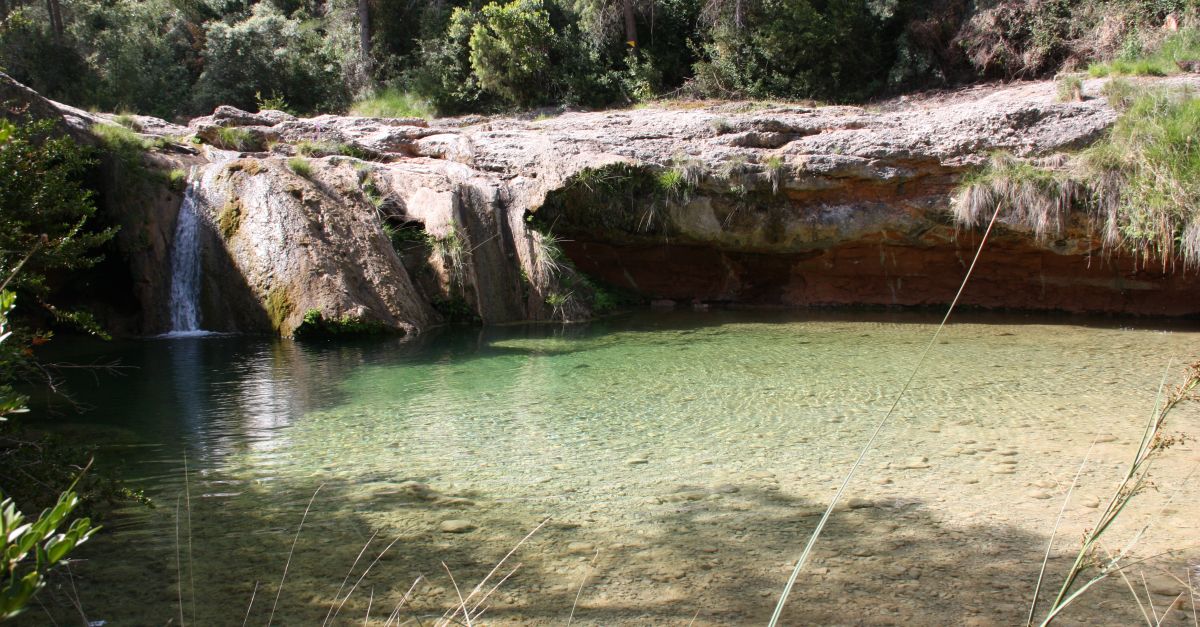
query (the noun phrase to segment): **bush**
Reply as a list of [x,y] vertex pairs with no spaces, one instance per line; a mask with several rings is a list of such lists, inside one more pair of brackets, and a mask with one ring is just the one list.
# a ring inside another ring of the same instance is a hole
[[233,127],[221,127],[217,132],[217,142],[221,148],[232,150],[242,151],[252,149],[254,140],[249,130]]
[[324,47],[322,35],[305,23],[282,15],[268,3],[259,3],[244,20],[228,24],[219,20],[205,24],[204,70],[200,75],[194,92],[195,107],[200,110],[210,110],[219,104],[228,104],[247,110],[255,109],[257,102],[256,94],[269,94],[285,100],[298,112],[341,109],[348,99],[337,61]]
[[960,225],[981,226],[999,205],[1004,221],[1029,228],[1039,237],[1061,234],[1067,223],[1069,211],[1086,208],[1108,247],[1121,247],[1145,261],[1159,260],[1164,271],[1178,263],[1185,269],[1200,267],[1200,147],[1194,139],[1200,135],[1200,99],[1185,91],[1153,90],[1134,96],[1122,93],[1129,105],[1108,136],[1065,165],[1050,169],[1001,155],[994,158],[987,168],[964,179],[953,208]]
[[485,93],[472,69],[470,57],[470,41],[474,27],[480,20],[477,12],[458,8],[453,11],[444,32],[420,43],[417,67],[409,72],[407,79],[417,92],[427,99],[438,113],[452,114],[489,109],[496,104],[495,99]]
[[0,621],[11,619],[21,614],[30,600],[45,585],[48,572],[65,560],[74,549],[88,540],[99,528],[93,528],[88,518],[77,518],[61,532],[59,529],[79,504],[79,498],[72,490],[61,494],[55,507],[45,511],[36,519],[28,522],[11,499],[4,498],[0,503],[0,590]]
[[1085,152],[1084,163],[1096,193],[1097,209],[1106,221],[1106,229],[1114,240],[1118,234],[1126,247],[1149,259],[1159,259],[1165,268],[1178,254],[1185,267],[1200,267],[1200,147],[1194,139],[1200,135],[1200,99],[1188,93],[1154,90],[1136,97],[1113,128],[1108,139]]
[[1083,79],[1076,75],[1065,75],[1056,80],[1057,101],[1062,102],[1070,102],[1081,101],[1084,99],[1083,92]]
[[695,66],[697,86],[701,94],[724,97],[811,99],[842,101],[861,99],[884,90],[894,57],[893,39],[889,36],[898,26],[894,13],[864,2],[813,2],[806,0],[763,0],[755,5],[746,5],[741,26],[731,16],[719,22],[703,49],[707,58]]

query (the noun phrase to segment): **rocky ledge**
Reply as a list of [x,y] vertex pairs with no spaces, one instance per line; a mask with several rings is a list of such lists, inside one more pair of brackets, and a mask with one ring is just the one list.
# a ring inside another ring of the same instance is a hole
[[[1036,160],[1079,149],[1100,138],[1118,116],[1102,97],[1061,104],[1051,82],[1030,82],[903,98],[866,107],[749,103],[704,103],[539,116],[421,120],[324,116],[301,119],[276,110],[251,113],[224,107],[183,127],[152,118],[90,114],[22,92],[39,115],[61,115],[65,127],[82,136],[96,124],[124,123],[160,146],[145,158],[157,167],[188,170],[190,195],[204,225],[202,324],[207,329],[292,333],[315,311],[328,320],[350,320],[413,333],[456,317],[492,322],[586,318],[609,301],[607,289],[674,304],[798,307],[825,305],[938,305],[951,299],[978,244],[978,233],[956,227],[947,209],[961,176],[997,150]],[[1159,315],[1200,314],[1199,277],[1138,265],[1135,260],[1102,248],[1100,238],[1081,220],[1056,239],[1040,241],[1015,224],[1000,226],[961,302],[981,307]],[[146,334],[166,329],[170,248],[183,191],[167,189],[109,203],[120,222],[144,317],[138,329]],[[1200,78],[1153,79],[1200,87]],[[1084,93],[1100,94],[1101,81],[1087,81]],[[9,83],[6,98],[22,88]]]

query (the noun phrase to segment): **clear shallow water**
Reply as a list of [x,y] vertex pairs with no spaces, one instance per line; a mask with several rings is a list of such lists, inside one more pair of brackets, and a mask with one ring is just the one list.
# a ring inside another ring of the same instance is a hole
[[[101,463],[114,465],[159,503],[155,510],[132,508],[113,517],[73,573],[87,617],[117,624],[163,624],[172,619],[197,624],[237,624],[249,612],[251,624],[266,623],[298,522],[315,492],[274,616],[278,624],[320,624],[361,547],[374,537],[354,576],[390,542],[397,539],[342,609],[360,624],[370,605],[380,624],[417,577],[424,576],[404,618],[428,621],[458,601],[442,561],[468,589],[543,519],[551,518],[513,559],[522,569],[490,599],[489,619],[501,624],[563,622],[586,575],[575,621],[590,624],[762,624],[816,518],[933,331],[933,320],[917,315],[799,317],[781,314],[715,312],[632,316],[581,327],[525,327],[449,331],[416,340],[311,345],[233,337],[158,339],[79,349],[76,362],[115,352],[132,371],[97,388],[86,379],[72,382],[77,397],[93,409],[62,427],[83,431],[103,445]],[[795,598],[795,623],[1021,622],[1044,543],[1066,485],[1097,434],[1112,434],[1095,447],[1062,537],[1072,537],[1095,513],[1085,502],[1106,493],[1132,447],[1167,362],[1197,358],[1200,335],[1186,325],[1164,330],[1079,325],[1080,319],[977,317],[949,326],[851,492],[854,507],[838,514]],[[1198,493],[1183,480],[1200,459],[1193,446],[1183,445],[1160,474],[1164,491],[1183,485],[1168,512],[1150,498],[1129,520],[1159,512],[1160,523],[1144,549],[1157,552],[1196,537]],[[1123,623],[1133,600],[1102,594],[1077,617],[1084,624]],[[1189,407],[1176,418],[1181,430],[1199,432],[1197,412]],[[440,530],[447,520],[464,520],[477,528],[461,535]],[[1198,554],[1193,551],[1160,563],[1176,568]],[[59,621],[78,612],[52,609]]]

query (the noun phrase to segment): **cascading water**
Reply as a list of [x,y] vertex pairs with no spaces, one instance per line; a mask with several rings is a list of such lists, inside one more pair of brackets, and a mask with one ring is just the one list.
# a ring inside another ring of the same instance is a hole
[[189,181],[179,211],[171,252],[170,335],[193,335],[201,333],[199,304],[201,267],[199,232],[200,219],[196,204],[196,183]]

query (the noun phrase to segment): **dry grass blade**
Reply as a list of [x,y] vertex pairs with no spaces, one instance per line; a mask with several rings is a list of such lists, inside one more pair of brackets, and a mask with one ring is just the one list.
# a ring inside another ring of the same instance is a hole
[[1149,590],[1147,582],[1145,578],[1144,572],[1139,574],[1143,587],[1148,599],[1150,611],[1155,621],[1155,625],[1162,623],[1158,616],[1156,609],[1153,603],[1153,598]]
[[837,504],[845,492],[851,480],[872,449],[878,436],[889,422],[903,396],[911,386],[960,299],[979,260],[1001,210],[1001,205],[996,205],[971,263],[941,322],[930,340],[921,353],[904,385],[896,396],[888,411],[875,427],[835,494],[810,537],[787,582],[774,610],[768,625],[773,627],[777,626],[791,591],[797,579]]
[[317,495],[324,486],[322,483],[314,492],[305,509],[295,535],[285,563],[285,565],[275,599],[267,622],[268,626],[272,624],[273,620],[282,591],[296,546],[305,521],[312,505]]
[[243,623],[243,627],[248,624],[248,622],[253,604],[256,596],[257,589],[259,586],[259,581],[256,581],[253,588],[251,597],[247,607]]
[[[470,614],[466,607],[466,601],[462,595],[461,591],[447,565],[443,560],[442,565],[450,579],[458,597],[460,602],[460,608],[466,622],[467,627],[471,627],[472,624]],[[455,614],[451,614],[451,618],[457,614],[457,611]]]
[[345,586],[352,574],[354,569],[367,549],[378,534],[378,530],[373,532],[356,557],[334,596],[334,602],[331,604],[326,616],[322,623],[323,627],[330,621],[338,600]]
[[567,627],[570,627],[583,589],[586,583],[588,577],[595,562],[598,557],[599,549],[597,549],[585,572],[580,584],[569,615]]
[[[1171,365],[1168,364],[1157,394],[1155,404],[1131,463],[1096,524],[1085,536],[1074,562],[1065,577],[1061,588],[1041,625],[1048,625],[1084,592],[1120,568],[1120,561],[1124,559],[1152,524],[1153,518],[1137,532],[1126,546],[1114,557],[1105,562],[1097,561],[1093,555],[1102,537],[1128,506],[1135,496],[1145,489],[1149,471],[1156,456],[1174,443],[1174,439],[1163,435],[1163,429],[1169,414],[1178,404],[1192,397],[1193,390],[1200,384],[1200,362],[1190,366],[1183,383],[1163,396]],[[1074,588],[1082,575],[1094,567],[1098,567],[1098,573],[1080,587]],[[1173,500],[1178,489],[1166,501],[1164,508]],[[1152,604],[1151,612],[1155,621],[1159,618]]]
[[193,543],[192,536],[193,538],[190,499],[190,484],[189,471],[186,452],[183,455],[185,487],[185,509],[187,516],[187,549],[190,595],[191,609],[191,613],[190,617],[193,624],[197,624],[195,619],[196,607],[194,573],[194,563],[192,547]]
[[532,530],[509,551],[475,587],[467,598],[470,599],[483,588],[490,579],[511,556],[531,537],[545,525],[549,522],[550,518],[546,518]]
[[182,561],[180,537],[180,513],[181,497],[177,497],[175,516],[175,538],[176,552],[177,574],[177,592],[179,612],[179,618],[181,627],[185,625],[183,610],[182,585]]
[[1193,586],[1191,576],[1191,570],[1188,568],[1187,575],[1188,591],[1189,593],[1193,615],[1193,622],[1195,627],[1200,627],[1200,615],[1198,617],[1195,600],[1195,592],[1196,588]]
[[373,585],[370,591],[368,604],[365,617],[363,623],[364,627],[369,623],[370,612],[373,605],[374,591],[374,587]]
[[488,573],[472,590],[462,601],[460,608],[449,610],[442,616],[438,623],[440,625],[447,625],[451,623],[461,610],[465,619],[470,620],[472,613],[476,616],[483,613],[478,609],[500,586],[520,568],[520,563],[500,580],[497,584],[493,586],[468,609],[466,602],[472,601],[481,592],[491,579],[515,552],[538,531],[552,519],[548,517],[541,522],[515,545]]
[[1157,622],[1154,627],[1161,627],[1162,623],[1170,614],[1172,609],[1174,609],[1179,602],[1183,597],[1186,592],[1182,592],[1178,595],[1177,595],[1167,607],[1163,614],[1162,619]]
[[400,540],[401,536],[398,536],[382,550],[360,576],[355,583],[342,599],[330,620],[336,619],[341,610],[359,585],[388,551]]
[[394,620],[398,622],[400,610],[407,602],[418,585],[423,579],[423,575],[416,578],[408,590],[389,615],[383,627],[389,627]]
[[1030,625],[1033,621],[1039,596],[1047,567],[1057,533],[1074,490],[1078,484],[1079,479],[1098,440],[1098,435],[1090,446],[1074,476],[1071,484],[1064,497],[1049,538],[1033,593],[1033,598],[1026,622]]
[[[1133,596],[1138,607],[1144,619],[1149,627],[1153,627],[1153,623],[1140,597],[1129,578],[1123,569],[1119,569],[1118,572],[1121,578]],[[1105,548],[1104,549],[1111,563],[1114,558],[1110,551]],[[1032,617],[1029,622],[1032,623]]]
[[90,626],[91,622],[87,617],[85,612],[74,581],[73,572],[70,565],[70,561],[68,560],[63,563],[68,576],[68,581],[70,585],[71,594],[68,595],[68,598],[79,614],[83,625]]
[[492,606],[482,606],[492,594],[497,590],[524,565],[519,563],[494,586],[477,602],[472,606],[471,610],[474,614],[476,620],[481,616]]

